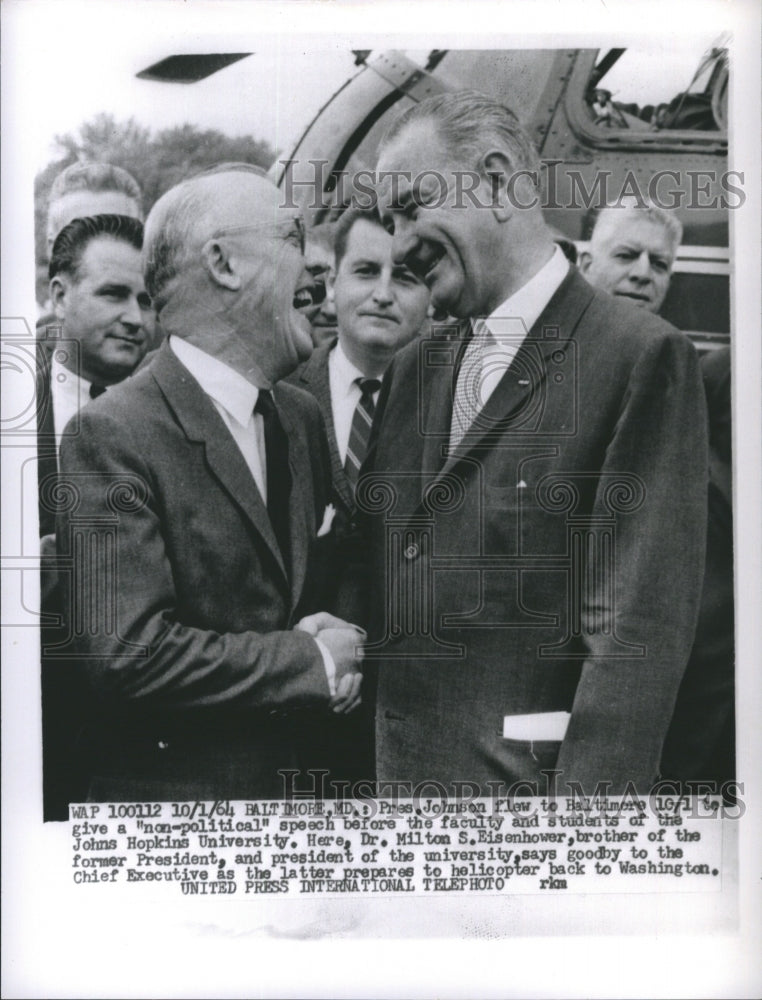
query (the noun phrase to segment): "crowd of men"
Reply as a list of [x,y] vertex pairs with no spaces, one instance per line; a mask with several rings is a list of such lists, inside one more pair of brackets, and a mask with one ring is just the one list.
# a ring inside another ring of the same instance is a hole
[[[68,800],[135,801],[398,793],[429,782],[481,794],[604,786],[610,794],[651,787],[658,778],[732,778],[733,656],[729,353],[716,351],[702,367],[688,338],[658,318],[681,238],[680,222],[653,204],[606,208],[574,267],[533,203],[538,155],[512,112],[491,98],[465,91],[417,103],[391,126],[380,149],[378,201],[309,232],[260,169],[226,163],[183,181],[160,198],[142,224],[139,188],[126,172],[107,165],[75,165],[56,180],[50,203],[50,309],[42,324],[39,357],[39,505],[43,560],[43,698],[46,816],[63,816]],[[467,169],[479,177],[472,202],[455,204],[456,174]],[[444,200],[410,181],[435,171],[448,182]]]

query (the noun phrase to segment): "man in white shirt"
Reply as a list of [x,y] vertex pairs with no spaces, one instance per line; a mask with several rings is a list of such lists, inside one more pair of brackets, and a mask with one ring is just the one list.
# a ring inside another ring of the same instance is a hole
[[377,167],[381,218],[394,237],[393,260],[407,264],[430,288],[433,308],[462,320],[456,341],[435,328],[430,338],[395,355],[383,384],[358,503],[368,520],[372,615],[365,658],[379,668],[376,720],[379,795],[388,794],[389,782],[407,782],[408,795],[427,782],[439,782],[448,794],[553,794],[555,790],[621,793],[630,782],[647,789],[657,777],[660,752],[692,640],[700,591],[705,527],[706,449],[704,399],[695,351],[683,335],[644,310],[635,310],[593,290],[567,263],[541,215],[538,154],[514,114],[493,99],[470,91],[429,98],[405,111],[383,139]]
[[[279,192],[256,167],[227,164],[176,186],[158,201],[147,219],[144,258],[145,280],[169,340],[127,386],[112,390],[82,413],[82,433],[61,446],[62,477],[78,490],[76,510],[64,510],[58,525],[59,555],[70,556],[88,529],[92,554],[86,566],[74,563],[69,611],[93,615],[70,645],[82,658],[101,709],[91,724],[94,769],[90,798],[132,800],[278,797],[288,793],[294,772],[309,764],[301,726],[302,710],[349,711],[359,703],[361,631],[319,610],[325,545],[330,542],[331,512],[327,449],[316,403],[307,395],[279,381],[312,351],[308,323],[294,308],[294,297],[303,266],[302,218],[281,209]],[[105,617],[88,597],[98,586],[107,588]]]
[[374,211],[349,208],[337,224],[335,235],[336,270],[332,289],[337,321],[337,338],[315,350],[310,358],[289,380],[310,392],[320,404],[327,430],[332,462],[333,481],[338,500],[338,528],[347,528],[355,513],[355,489],[360,467],[364,459],[374,409],[383,376],[394,354],[419,334],[426,323],[430,295],[425,285],[406,265],[393,263],[391,254],[392,240]]
[[[55,506],[47,495],[54,489],[58,450],[66,426],[89,401],[131,374],[148,350],[145,326],[152,307],[144,286],[141,264],[143,223],[133,218],[116,214],[76,219],[63,228],[54,244],[49,267],[50,294],[61,335],[53,352],[38,350],[38,467],[40,494],[40,533],[42,537],[54,531]],[[78,433],[78,425],[73,422],[68,433]]]
[[[37,452],[39,529],[41,538],[41,602],[45,625],[55,623],[60,612],[55,561],[55,517],[59,502],[58,451],[65,432],[72,437],[80,433],[78,414],[91,400],[128,376],[145,355],[147,346],[146,323],[150,316],[151,303],[144,287],[141,262],[143,224],[134,217],[106,214],[75,219],[63,227],[54,242],[49,266],[50,292],[59,336],[54,340],[37,344]],[[65,818],[68,814],[65,786],[72,786],[65,773],[70,769],[71,734],[81,698],[59,664],[43,657],[42,677],[43,687],[44,786],[46,818]],[[61,635],[43,633],[43,646],[54,645]]]

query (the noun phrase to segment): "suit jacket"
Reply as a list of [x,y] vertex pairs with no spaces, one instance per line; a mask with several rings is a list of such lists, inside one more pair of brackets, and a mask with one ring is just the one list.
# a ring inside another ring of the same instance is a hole
[[[335,614],[349,621],[366,625],[368,613],[365,598],[360,582],[364,577],[364,559],[354,491],[346,475],[338,446],[333,418],[328,361],[330,353],[336,343],[335,339],[316,348],[311,356],[287,381],[310,393],[318,402],[325,424],[329,449],[333,495],[332,500],[336,508],[336,517],[334,526],[335,544],[335,571],[329,584],[331,605]],[[363,701],[369,693],[369,685],[364,682]]]
[[710,476],[708,491],[708,523],[705,571],[699,618],[694,644],[679,692],[674,714],[665,743],[661,771],[669,779],[714,781],[719,786],[735,778],[733,540],[731,414],[731,350],[727,347],[703,355],[701,364],[708,405]]
[[[592,289],[577,273],[570,273],[552,298],[476,422],[450,458],[447,454],[457,360],[463,346],[435,336],[409,346],[395,357],[382,389],[368,465],[373,474],[362,480],[357,498],[369,517],[373,623],[366,658],[378,664],[377,759],[381,795],[384,781],[475,781],[487,795],[490,781],[533,782],[542,794],[547,769],[556,769],[559,789],[577,781],[591,794],[599,780],[620,793],[628,781],[647,788],[657,776],[660,752],[694,634],[704,558],[707,479],[705,405],[696,353],[688,339],[661,320]],[[562,740],[542,726],[557,711],[571,714]]]
[[36,390],[37,394],[37,453],[39,532],[41,537],[55,532],[55,505],[50,501],[49,492],[57,474],[57,462],[53,406],[50,377],[51,373],[50,368],[52,352],[45,349],[41,344],[37,346]]
[[287,381],[309,392],[318,402],[325,422],[330,454],[332,479],[337,505],[337,513],[342,513],[345,519],[352,519],[356,510],[354,492],[345,473],[337,442],[332,409],[328,363],[330,353],[336,343],[335,339],[316,348],[308,361],[303,364]]
[[322,543],[316,539],[328,498],[327,452],[318,409],[311,397],[287,385],[277,385],[273,394],[288,438],[292,485],[290,502],[291,564],[285,567],[265,507],[244,460],[214,406],[167,345],[148,367],[81,412],[81,434],[61,445],[62,480],[70,500],[58,519],[59,557],[66,568],[70,635],[64,648],[81,658],[100,704],[89,753],[98,766],[90,795],[126,799],[282,796],[277,770],[295,766],[294,750],[299,708],[328,704],[329,690],[322,659],[314,640],[292,627],[302,615],[316,609],[311,589],[320,587],[320,574],[311,572]]
[[[365,553],[360,535],[354,491],[345,473],[338,446],[333,418],[328,361],[330,353],[336,343],[335,338],[315,349],[311,356],[287,381],[310,393],[318,402],[325,424],[329,449],[333,495],[332,500],[336,508],[334,531],[333,563],[325,589],[330,610],[343,619],[366,626],[368,616],[365,583]],[[371,782],[375,779],[374,752],[374,670],[366,666],[364,673],[361,707],[348,715],[330,720],[330,728],[323,722],[325,733],[322,740],[325,750],[322,760],[332,780],[346,780],[352,783]]]

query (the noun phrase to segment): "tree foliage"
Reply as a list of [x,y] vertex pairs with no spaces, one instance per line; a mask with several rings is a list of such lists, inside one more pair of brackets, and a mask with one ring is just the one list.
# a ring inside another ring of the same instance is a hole
[[38,174],[35,180],[35,231],[38,286],[42,301],[46,296],[46,221],[49,191],[55,178],[65,167],[76,162],[107,162],[124,168],[135,177],[143,192],[143,202],[146,213],[162,194],[181,180],[216,163],[230,161],[247,162],[267,169],[275,159],[275,152],[268,143],[248,136],[230,137],[215,129],[200,129],[190,123],[154,132],[132,119],[119,123],[111,114],[102,113],[80,127],[77,132],[56,136],[55,143],[59,155]]

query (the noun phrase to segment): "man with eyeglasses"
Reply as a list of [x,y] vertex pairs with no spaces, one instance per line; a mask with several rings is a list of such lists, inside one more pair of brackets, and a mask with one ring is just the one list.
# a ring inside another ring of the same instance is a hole
[[[91,554],[85,569],[77,565],[70,583],[70,611],[88,619],[73,641],[100,705],[88,731],[95,773],[88,796],[94,801],[283,797],[292,773],[309,764],[301,723],[302,710],[350,711],[359,703],[361,630],[320,611],[321,552],[331,540],[330,475],[318,406],[310,396],[280,381],[312,352],[308,325],[293,304],[303,267],[304,228],[300,219],[282,209],[278,190],[258,170],[229,163],[176,186],[157,202],[146,221],[144,278],[169,340],[126,390],[112,392],[83,415],[83,434],[62,447],[62,470],[78,493],[77,511],[63,511],[59,524],[60,554],[71,554],[86,524]],[[100,586],[106,593],[102,604],[89,599]]]

